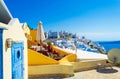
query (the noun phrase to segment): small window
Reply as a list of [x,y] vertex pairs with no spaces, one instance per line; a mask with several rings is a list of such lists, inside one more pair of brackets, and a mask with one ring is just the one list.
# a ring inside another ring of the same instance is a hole
[[17,53],[17,57],[19,60],[20,56],[20,51],[18,49]]

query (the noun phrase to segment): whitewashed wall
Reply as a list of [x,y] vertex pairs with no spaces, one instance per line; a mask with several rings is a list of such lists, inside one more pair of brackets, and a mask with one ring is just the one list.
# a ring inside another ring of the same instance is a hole
[[28,57],[27,53],[28,55],[27,50],[27,40],[25,36],[19,21],[16,17],[15,19],[13,19],[9,22],[8,26],[8,30],[4,30],[3,33],[3,65],[4,69],[3,67],[4,73],[4,79],[12,79],[12,73],[11,69],[12,71],[11,66],[11,48],[6,49],[5,42],[6,44],[6,39],[8,38],[12,38],[14,42],[15,41],[23,41],[24,43],[24,63],[25,67],[24,65],[25,68],[24,73],[25,71],[24,76],[25,78],[23,79],[28,79],[28,63],[27,65],[28,61],[28,59],[27,55]]

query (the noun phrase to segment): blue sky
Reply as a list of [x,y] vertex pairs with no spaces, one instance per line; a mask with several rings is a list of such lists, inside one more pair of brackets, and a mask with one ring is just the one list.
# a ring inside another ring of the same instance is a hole
[[27,22],[30,27],[33,28],[37,28],[38,22],[41,21],[43,22],[43,26],[45,31],[53,30],[54,31],[66,30],[70,32],[79,34],[80,36],[84,36],[83,35],[90,39],[95,40],[120,40],[120,0],[4,0],[14,18],[19,18],[20,22]]

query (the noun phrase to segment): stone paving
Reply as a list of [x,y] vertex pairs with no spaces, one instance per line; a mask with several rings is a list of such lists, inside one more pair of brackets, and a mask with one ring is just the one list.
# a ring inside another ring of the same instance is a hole
[[120,79],[120,67],[111,67],[113,68],[109,67],[105,67],[107,68],[102,68],[90,70],[78,72],[75,72],[74,75],[70,76],[55,75],[42,76],[30,77],[28,78],[31,79]]
[[63,79],[120,79],[120,67],[112,67],[114,69],[111,69],[111,67],[106,67],[107,68],[103,68],[91,70],[79,72],[74,73],[74,76],[73,77],[65,78]]

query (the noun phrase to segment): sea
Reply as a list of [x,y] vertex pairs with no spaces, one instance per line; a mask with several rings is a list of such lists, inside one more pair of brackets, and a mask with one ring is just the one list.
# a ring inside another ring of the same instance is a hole
[[116,48],[120,49],[120,41],[99,41],[98,43],[105,48],[105,49],[107,53],[110,49],[114,48]]

